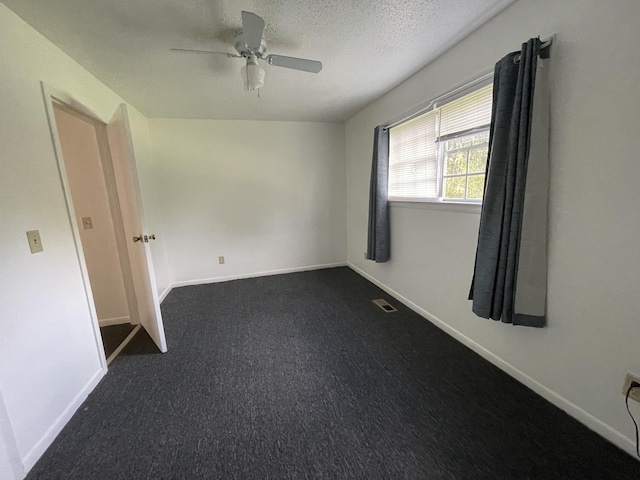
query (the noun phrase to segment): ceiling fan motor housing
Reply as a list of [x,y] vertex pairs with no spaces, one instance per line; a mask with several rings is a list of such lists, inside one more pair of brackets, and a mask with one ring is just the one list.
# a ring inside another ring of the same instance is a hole
[[243,34],[242,30],[236,34],[234,42],[234,47],[239,54],[247,58],[254,54],[258,58],[262,58],[262,57],[266,51],[267,47],[266,41],[262,38],[258,49],[253,49],[246,44]]

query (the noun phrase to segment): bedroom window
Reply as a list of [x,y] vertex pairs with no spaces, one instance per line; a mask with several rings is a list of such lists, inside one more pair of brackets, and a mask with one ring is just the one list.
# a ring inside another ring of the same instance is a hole
[[431,110],[390,128],[389,165],[389,201],[408,201],[481,203],[483,191],[488,148],[492,101],[492,83],[482,85],[436,102]]

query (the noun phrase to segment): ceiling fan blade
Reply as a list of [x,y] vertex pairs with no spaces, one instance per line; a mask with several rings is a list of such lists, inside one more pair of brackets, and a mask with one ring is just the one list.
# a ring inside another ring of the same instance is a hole
[[254,13],[243,11],[241,12],[242,18],[242,34],[245,42],[249,48],[257,51],[260,47],[265,23],[263,19]]
[[278,55],[269,55],[264,59],[271,65],[314,73],[319,73],[322,69],[322,62],[318,61]]
[[233,58],[242,58],[241,56],[225,52],[211,51],[188,49],[171,48],[170,51],[185,53],[206,54],[218,54]]

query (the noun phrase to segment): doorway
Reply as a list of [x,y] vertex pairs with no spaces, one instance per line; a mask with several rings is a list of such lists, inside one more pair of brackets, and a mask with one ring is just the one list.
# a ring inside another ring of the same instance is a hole
[[99,137],[104,135],[105,125],[85,116],[61,103],[54,103],[54,113],[73,206],[95,307],[107,363],[111,363],[131,338],[131,334],[139,323],[137,316],[131,314],[136,311],[131,298],[127,298],[127,291],[131,290],[131,273],[121,259],[121,254],[118,250],[118,239],[114,225],[117,220],[110,201],[105,172],[108,160],[101,155]]
[[167,349],[148,242],[156,236],[143,233],[144,219],[135,163],[132,138],[126,105],[120,105],[109,122],[105,121],[67,95],[56,91],[43,83],[43,90],[52,136],[76,247],[79,265],[82,272],[89,309],[91,313],[96,344],[105,372],[107,366],[140,329],[144,328],[158,348],[163,354]]

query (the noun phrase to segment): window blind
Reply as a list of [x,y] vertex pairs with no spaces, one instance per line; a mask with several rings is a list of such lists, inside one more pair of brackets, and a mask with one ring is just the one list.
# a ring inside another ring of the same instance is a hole
[[436,199],[441,195],[441,164],[439,152],[439,142],[489,125],[491,120],[492,94],[492,84],[489,84],[439,106],[428,112],[391,128],[389,139],[389,182],[388,197]]
[[431,111],[390,129],[390,136],[389,153],[390,157],[389,172],[389,196],[435,198],[437,194],[437,146],[436,111]]
[[490,84],[442,106],[440,109],[439,139],[447,138],[481,127],[489,127],[491,119],[492,95],[492,85]]

